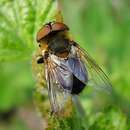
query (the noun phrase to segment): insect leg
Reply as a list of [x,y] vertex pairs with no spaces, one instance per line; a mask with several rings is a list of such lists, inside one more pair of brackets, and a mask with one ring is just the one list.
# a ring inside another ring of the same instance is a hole
[[44,60],[42,55],[38,55],[40,56],[37,56],[37,64],[41,64],[44,63]]

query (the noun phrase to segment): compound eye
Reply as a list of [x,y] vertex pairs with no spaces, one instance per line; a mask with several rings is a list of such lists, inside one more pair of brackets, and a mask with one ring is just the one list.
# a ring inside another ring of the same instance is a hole
[[41,28],[37,34],[37,39],[36,37],[37,42],[40,42],[41,39],[48,35],[51,31],[51,29],[49,25],[47,24],[45,25]]

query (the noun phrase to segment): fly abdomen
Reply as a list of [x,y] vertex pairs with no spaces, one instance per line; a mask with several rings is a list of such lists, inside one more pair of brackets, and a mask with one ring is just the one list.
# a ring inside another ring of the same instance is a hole
[[85,84],[73,75],[73,86],[71,92],[71,94],[79,94],[81,92],[83,92],[81,91],[85,88],[86,84]]

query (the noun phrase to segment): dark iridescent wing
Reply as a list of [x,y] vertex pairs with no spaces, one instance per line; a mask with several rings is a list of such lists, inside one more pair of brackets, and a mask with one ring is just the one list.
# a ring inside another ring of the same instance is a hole
[[65,106],[67,102],[71,101],[71,96],[70,91],[71,93],[71,88],[64,88],[64,82],[62,77],[64,76],[64,79],[68,74],[65,73],[68,72],[64,70],[63,66],[59,66],[58,64],[54,63],[52,59],[49,57],[46,61],[45,63],[46,77],[48,89],[48,93],[51,106],[52,112],[56,113],[62,111]]
[[67,61],[68,62],[68,66],[70,70],[76,78],[77,78],[81,81],[86,84],[86,83],[88,80],[88,76],[87,71],[84,64],[81,60],[82,59],[75,57],[77,56],[72,57],[70,56]]
[[98,90],[103,90],[107,92],[111,92],[112,88],[112,86],[110,82],[108,77],[107,76],[99,66],[93,59],[94,58],[91,58],[87,52],[77,44],[76,43],[75,47],[77,55],[77,57],[79,57],[86,66],[86,67],[88,74],[88,78],[89,80],[87,85],[90,86],[91,86]]

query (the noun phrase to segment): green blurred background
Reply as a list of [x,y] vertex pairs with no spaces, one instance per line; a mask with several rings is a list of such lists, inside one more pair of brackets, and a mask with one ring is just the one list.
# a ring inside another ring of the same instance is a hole
[[[82,47],[86,49],[89,53],[103,69],[108,74],[113,86],[113,93],[104,98],[100,98],[100,94],[92,94],[87,88],[81,95],[81,101],[88,117],[87,125],[90,130],[130,130],[130,56],[130,0],[62,0],[60,2],[65,23],[70,27],[70,31],[73,37]],[[56,2],[53,0],[1,0],[0,3],[0,130],[25,130],[40,129],[37,125],[35,119],[37,118],[32,100],[34,88],[36,83],[32,73],[31,61],[33,52],[37,49],[36,39],[36,33],[43,24],[54,19],[56,8]],[[26,121],[26,112],[29,116],[30,112],[35,114],[30,114],[29,118],[30,122]],[[35,122],[35,126],[31,125]]]

